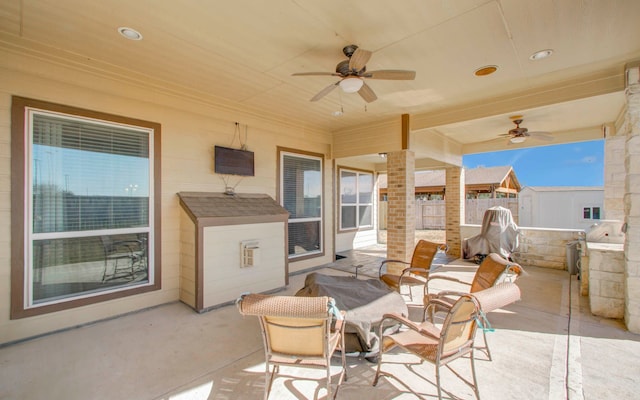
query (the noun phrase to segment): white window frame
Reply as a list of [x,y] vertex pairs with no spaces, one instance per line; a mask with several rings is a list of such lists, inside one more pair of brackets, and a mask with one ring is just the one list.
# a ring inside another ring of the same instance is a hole
[[[339,231],[349,231],[358,230],[364,228],[368,229],[373,228],[374,222],[374,202],[373,204],[375,193],[374,186],[375,184],[373,172],[368,171],[364,171],[340,167],[338,174],[339,180],[338,207],[339,211],[338,213]],[[342,212],[343,208],[342,197],[342,190],[343,186],[342,181],[343,178],[342,173],[347,172],[355,174],[356,188],[356,203],[352,203],[344,204],[344,206],[355,207],[356,225],[355,227],[343,227],[343,223]],[[360,202],[359,180],[361,175],[369,175],[371,178],[371,186],[372,190],[371,195],[371,202],[367,203]],[[371,223],[366,225],[360,223],[360,206],[366,206],[370,207],[372,215],[371,216]]]
[[[600,206],[583,206],[581,209],[581,219],[585,221],[598,221],[602,219],[602,207]],[[599,218],[594,218],[594,209],[598,209]],[[589,218],[585,218],[584,215],[585,210],[589,209]]]
[[321,179],[320,198],[320,216],[316,217],[302,218],[288,218],[288,224],[311,222],[318,222],[319,228],[319,249],[299,254],[291,254],[287,251],[289,259],[297,259],[312,256],[324,255],[324,226],[323,222],[324,214],[324,159],[322,156],[303,153],[288,149],[280,149],[279,154],[279,183],[279,195],[280,203],[283,207],[285,206],[284,201],[285,198],[284,193],[284,156],[310,159],[319,161],[320,165],[320,169],[319,171]]

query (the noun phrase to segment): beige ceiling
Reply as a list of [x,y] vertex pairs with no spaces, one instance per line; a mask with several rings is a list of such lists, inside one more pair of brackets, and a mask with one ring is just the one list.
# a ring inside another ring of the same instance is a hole
[[[468,152],[506,147],[506,140],[497,136],[513,127],[508,116],[524,114],[526,128],[551,132],[558,142],[593,137],[602,124],[614,122],[623,108],[624,64],[640,58],[640,0],[352,0],[234,0],[230,1],[198,0],[1,0],[0,5],[0,48],[67,63],[124,80],[191,97],[195,96],[209,103],[234,107],[276,117],[304,127],[334,132],[361,124],[370,124],[411,114],[411,129],[417,134],[439,134],[457,142]],[[341,47],[353,43],[374,53],[366,69],[407,69],[417,71],[415,81],[368,80],[379,99],[367,105],[359,96],[335,90],[318,102],[308,102],[316,93],[338,79],[330,76],[291,76],[296,72],[322,71],[333,72],[337,63],[345,59]],[[128,41],[116,32],[124,25],[142,32],[143,41]],[[473,71],[484,65],[498,65],[496,74],[476,78]],[[534,62],[528,58],[534,51],[549,48],[554,50],[552,57]],[[339,118],[331,114],[342,107],[344,114]]]

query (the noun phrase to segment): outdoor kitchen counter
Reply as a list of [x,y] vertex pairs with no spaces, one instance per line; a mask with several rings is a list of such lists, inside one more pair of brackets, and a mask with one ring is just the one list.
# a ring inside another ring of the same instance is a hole
[[624,251],[622,243],[586,242],[587,253],[583,260],[583,268],[588,267],[582,274],[582,279],[584,283],[588,282],[588,290],[591,312],[595,315],[610,318],[623,318],[625,309],[624,268]]

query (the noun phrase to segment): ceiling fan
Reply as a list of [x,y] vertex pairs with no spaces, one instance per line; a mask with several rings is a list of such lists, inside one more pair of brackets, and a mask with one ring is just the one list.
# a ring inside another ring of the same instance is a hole
[[305,72],[291,74],[294,76],[337,76],[342,78],[338,81],[326,87],[309,100],[313,102],[320,100],[338,86],[346,93],[353,93],[357,92],[368,103],[375,101],[377,97],[373,90],[365,81],[365,79],[406,80],[411,80],[415,79],[415,71],[401,70],[388,70],[366,71],[366,64],[372,56],[372,52],[358,48],[356,45],[348,45],[343,48],[343,52],[348,59],[337,63],[335,72]]
[[554,139],[549,132],[538,131],[534,131],[530,132],[527,128],[521,127],[519,126],[523,121],[522,116],[515,116],[510,118],[516,126],[516,127],[508,131],[508,133],[499,136],[509,136],[509,144],[515,144],[522,143],[529,137],[541,140],[550,141]]

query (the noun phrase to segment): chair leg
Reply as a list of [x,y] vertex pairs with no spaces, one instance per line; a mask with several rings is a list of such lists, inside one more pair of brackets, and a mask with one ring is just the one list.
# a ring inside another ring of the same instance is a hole
[[378,383],[381,370],[382,359],[383,355],[382,349],[380,349],[380,351],[378,355],[378,363],[376,372],[372,385],[373,386],[375,387],[377,384]]
[[482,329],[484,345],[483,347],[477,347],[476,349],[483,351],[487,354],[489,361],[492,361],[492,357],[487,339],[486,332],[486,330],[482,328],[479,329]]
[[[330,360],[331,356],[328,356],[327,362],[326,377],[327,381],[326,385],[327,395],[326,399],[333,399],[333,397],[331,397],[331,374],[330,367],[331,365]],[[337,391],[336,389],[336,393],[337,395]]]
[[440,376],[439,361],[436,361],[435,368],[436,382],[438,394],[438,399],[441,400],[442,398],[442,392],[440,380]]
[[277,374],[279,369],[279,365],[275,365],[273,366],[273,370],[271,372],[270,369],[269,363],[267,360],[266,364],[265,379],[265,387],[264,400],[268,400],[269,395],[275,375]]
[[471,370],[472,374],[473,384],[472,388],[475,394],[477,399],[480,400],[479,390],[476,376],[474,358],[473,350],[472,348],[470,355]]

